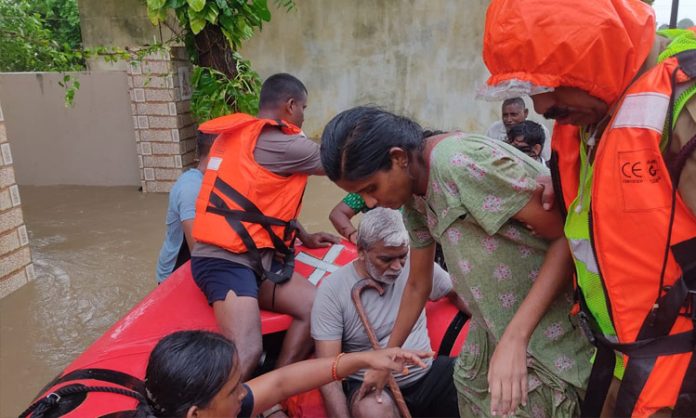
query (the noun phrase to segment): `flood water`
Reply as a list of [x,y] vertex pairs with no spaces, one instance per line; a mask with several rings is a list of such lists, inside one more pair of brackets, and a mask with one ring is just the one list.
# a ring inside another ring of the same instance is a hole
[[[83,187],[77,186],[19,187],[37,279],[0,301],[0,417],[16,416],[27,407],[37,392],[155,286],[155,265],[163,237],[167,198],[166,194],[142,194],[134,187]],[[345,195],[326,178],[310,178],[300,219],[308,231],[333,231],[328,219],[328,212]]]

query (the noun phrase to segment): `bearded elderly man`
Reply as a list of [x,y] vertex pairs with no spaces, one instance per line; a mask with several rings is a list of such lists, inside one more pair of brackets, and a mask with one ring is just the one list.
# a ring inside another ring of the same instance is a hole
[[[358,229],[357,242],[359,257],[352,263],[344,266],[325,279],[318,290],[311,316],[311,329],[318,357],[334,357],[341,352],[367,351],[372,349],[368,336],[352,301],[351,294],[354,284],[365,278],[371,278],[379,282],[384,288],[384,295],[380,296],[375,290],[368,290],[362,293],[361,300],[369,320],[381,344],[385,346],[388,341],[396,319],[409,272],[407,261],[409,250],[409,238],[399,211],[383,208],[375,208],[364,215]],[[453,382],[453,358],[440,356],[429,363],[426,369],[412,368],[407,375],[394,375],[412,416],[445,417],[458,416],[457,397]],[[329,416],[342,418],[347,417],[400,417],[391,393],[361,388],[365,371],[361,371],[345,380],[342,388],[340,382],[334,382],[321,388]],[[431,301],[448,296],[462,311],[466,309],[454,291],[448,274],[435,263],[434,268]],[[426,326],[425,312],[422,312],[403,347],[407,349],[430,352],[431,348]]]

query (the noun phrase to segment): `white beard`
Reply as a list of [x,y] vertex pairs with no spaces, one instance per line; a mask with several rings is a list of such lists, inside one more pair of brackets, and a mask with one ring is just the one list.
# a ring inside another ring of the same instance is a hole
[[400,275],[402,271],[400,268],[397,272],[386,270],[381,276],[378,272],[378,269],[367,259],[365,259],[365,267],[369,276],[373,279],[379,282],[387,285],[391,285],[397,280]]

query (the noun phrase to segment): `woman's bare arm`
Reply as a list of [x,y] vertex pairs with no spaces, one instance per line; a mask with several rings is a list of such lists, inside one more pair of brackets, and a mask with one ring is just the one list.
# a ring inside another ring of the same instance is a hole
[[528,225],[540,236],[548,240],[550,244],[539,273],[530,290],[511,320],[498,343],[490,364],[488,377],[491,396],[491,414],[512,414],[520,403],[526,405],[527,387],[526,350],[530,338],[539,322],[564,288],[569,285],[572,268],[572,260],[566,239],[563,234],[563,220],[557,208],[550,211],[543,209],[541,201],[542,190],[538,189],[525,206],[513,218]]
[[[277,369],[246,382],[254,397],[254,406],[252,416],[256,416],[273,405],[289,397],[326,384],[333,381],[332,368],[336,358],[319,358],[299,362]],[[414,364],[425,368],[422,358],[432,357],[432,353],[403,350],[398,347],[374,351],[349,353],[341,357],[337,364],[336,373],[338,377],[345,377],[361,369],[366,368],[407,373],[406,364]]]

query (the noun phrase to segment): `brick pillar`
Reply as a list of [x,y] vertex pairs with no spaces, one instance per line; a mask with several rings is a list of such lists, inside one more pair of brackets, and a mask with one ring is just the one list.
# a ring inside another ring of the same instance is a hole
[[15,178],[11,151],[6,132],[5,124],[1,106],[0,107],[0,298],[4,297],[35,278],[28,240],[27,230],[24,223],[19,192]]
[[177,178],[185,169],[194,165],[195,149],[195,127],[190,108],[190,98],[191,94],[190,79],[192,66],[183,47],[174,47],[168,52],[162,52],[148,56],[142,62],[129,65],[128,72],[129,85],[142,188],[143,192],[168,192]]

